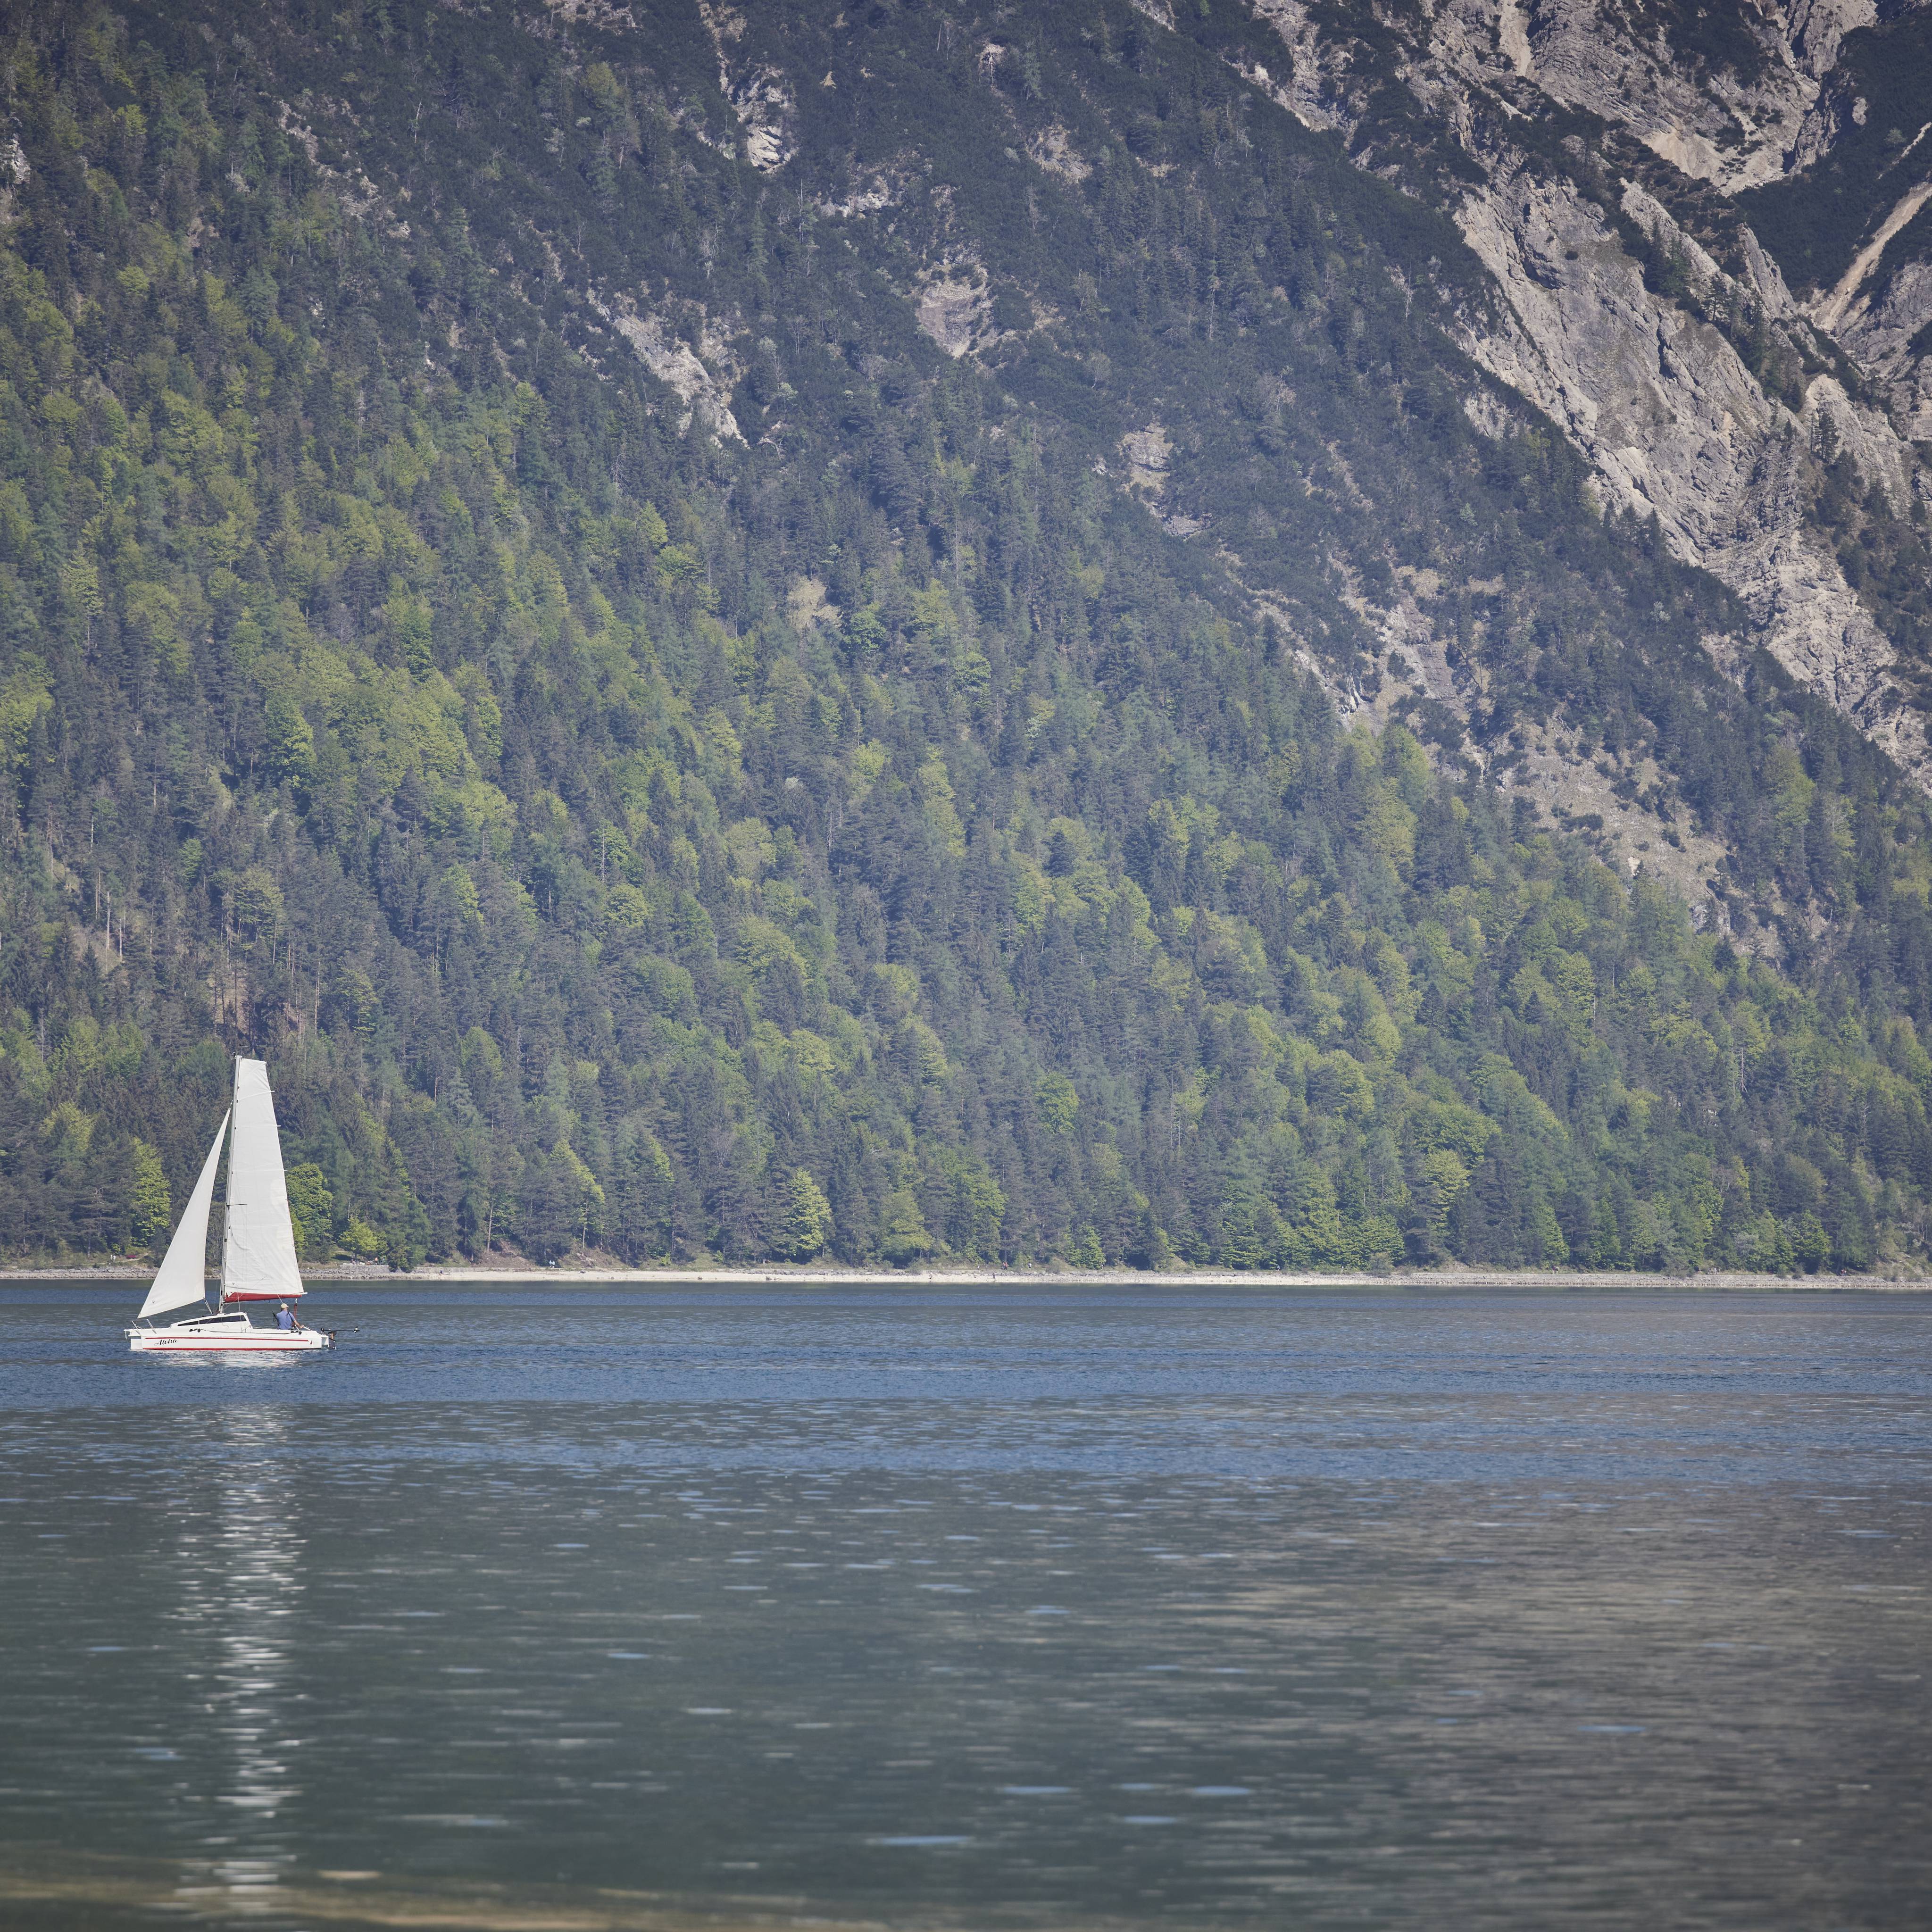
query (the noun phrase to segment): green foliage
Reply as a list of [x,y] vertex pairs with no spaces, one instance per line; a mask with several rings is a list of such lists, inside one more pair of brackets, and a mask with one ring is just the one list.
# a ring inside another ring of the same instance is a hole
[[903,1267],[929,1254],[933,1244],[916,1198],[909,1189],[895,1189],[886,1196],[880,1212],[878,1239],[879,1252],[893,1265]]
[[332,1258],[334,1246],[334,1200],[320,1166],[305,1162],[286,1171],[286,1183],[292,1220],[299,1257],[305,1262],[320,1262]]
[[1073,1134],[1078,1112],[1078,1094],[1072,1082],[1064,1073],[1050,1071],[1042,1075],[1036,1084],[1035,1102],[1040,1120],[1048,1132],[1063,1137]]
[[46,682],[45,667],[37,659],[28,656],[15,664],[0,684],[0,767],[9,771],[23,762],[32,729],[52,710],[52,701]]
[[346,1224],[340,1239],[340,1250],[350,1259],[370,1262],[377,1258],[383,1245],[377,1232],[358,1217],[352,1216]]
[[802,1168],[794,1169],[784,1192],[784,1210],[772,1240],[773,1252],[783,1258],[803,1262],[821,1253],[830,1240],[834,1222],[830,1203],[814,1178]]
[[158,1150],[138,1138],[132,1144],[134,1184],[130,1204],[130,1222],[135,1240],[146,1246],[164,1245],[171,1230],[172,1197]]

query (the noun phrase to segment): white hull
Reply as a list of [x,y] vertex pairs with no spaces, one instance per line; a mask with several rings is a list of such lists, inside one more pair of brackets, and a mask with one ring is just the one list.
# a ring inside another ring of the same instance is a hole
[[292,1331],[226,1324],[202,1328],[193,1322],[168,1328],[134,1328],[126,1331],[131,1352],[164,1353],[195,1352],[253,1353],[298,1352],[329,1348],[333,1338],[326,1332],[306,1328]]

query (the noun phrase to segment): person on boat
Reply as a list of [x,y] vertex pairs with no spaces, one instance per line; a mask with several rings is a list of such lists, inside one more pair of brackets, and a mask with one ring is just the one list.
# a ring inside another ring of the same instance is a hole
[[279,1305],[276,1318],[278,1328],[286,1332],[293,1333],[297,1328],[298,1324],[289,1303],[284,1302]]

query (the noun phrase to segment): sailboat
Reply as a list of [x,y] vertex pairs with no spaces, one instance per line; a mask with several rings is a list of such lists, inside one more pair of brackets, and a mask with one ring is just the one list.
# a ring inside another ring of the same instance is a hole
[[[258,1059],[237,1058],[232,1108],[224,1118],[156,1277],[127,1335],[132,1350],[140,1353],[214,1350],[269,1352],[322,1349],[333,1346],[332,1334],[298,1324],[291,1330],[255,1324],[245,1304],[262,1302],[296,1304],[304,1294],[284,1171],[278,1131],[266,1064]],[[157,1328],[152,1318],[206,1301],[205,1256],[208,1224],[217,1172],[225,1138],[230,1147],[219,1310]]]

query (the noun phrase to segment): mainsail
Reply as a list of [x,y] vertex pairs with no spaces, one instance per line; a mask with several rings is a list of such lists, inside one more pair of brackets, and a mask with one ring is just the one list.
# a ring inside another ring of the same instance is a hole
[[278,1132],[265,1062],[239,1058],[236,1062],[232,1136],[229,1167],[227,1218],[222,1270],[222,1296],[224,1302],[292,1299],[304,1294],[288,1202]]
[[202,1300],[206,1294],[206,1244],[212,1196],[229,1118],[225,1114],[160,1268],[136,1318],[140,1320]]

